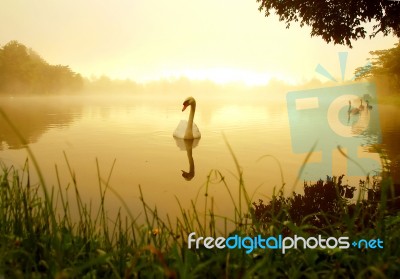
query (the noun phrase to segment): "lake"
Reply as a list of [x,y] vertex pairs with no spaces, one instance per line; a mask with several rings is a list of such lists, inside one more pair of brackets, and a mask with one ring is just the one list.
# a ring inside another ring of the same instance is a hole
[[[172,134],[180,120],[188,118],[188,110],[182,112],[182,104],[187,94],[166,95],[158,94],[141,96],[120,95],[112,96],[87,96],[25,97],[1,98],[1,107],[26,140],[36,159],[44,176],[47,187],[58,186],[56,168],[62,190],[68,189],[73,194],[71,174],[68,169],[69,164],[75,177],[82,199],[86,202],[91,201],[94,208],[99,202],[99,176],[105,181],[109,179],[109,184],[124,200],[134,215],[139,216],[142,211],[138,185],[141,185],[145,200],[152,207],[156,206],[160,216],[176,216],[180,211],[177,200],[179,200],[183,208],[189,208],[192,200],[204,213],[204,195],[208,178],[212,182],[208,189],[208,196],[213,197],[214,209],[219,215],[232,216],[233,206],[226,188],[212,170],[218,170],[224,177],[233,196],[238,198],[238,173],[235,163],[236,158],[242,171],[246,188],[253,201],[266,200],[272,195],[275,187],[280,188],[284,183],[287,195],[294,189],[301,193],[303,180],[307,178],[307,167],[295,185],[296,179],[307,155],[314,143],[314,136],[308,136],[325,119],[294,117],[288,110],[286,94],[253,96],[203,95],[196,96],[197,104],[194,120],[202,134],[201,140],[188,142],[174,139]],[[359,114],[360,121],[351,119],[347,112],[347,99],[338,113],[346,116],[342,119],[338,118],[341,125],[351,127],[358,146],[353,153],[360,158],[368,158],[370,164],[362,165],[370,175],[378,172],[381,166],[380,157],[375,148],[385,135],[391,139],[399,138],[398,121],[393,124],[393,119],[400,119],[399,109],[387,105],[379,108],[381,125],[371,130],[368,123],[372,123],[371,119],[376,119],[377,107]],[[4,165],[22,168],[28,155],[25,147],[5,121],[0,119],[0,160]],[[321,173],[308,173],[325,179],[327,174],[334,175],[347,174],[349,161],[336,147],[331,150],[329,157],[332,163],[321,167]],[[307,163],[324,162],[324,144],[331,141],[321,129],[321,138]],[[106,196],[105,204],[112,215],[122,206],[120,200],[110,191]],[[355,122],[360,122],[368,112],[368,122],[362,133],[354,132]],[[379,145],[390,154],[398,154],[398,147],[393,147],[388,139],[388,145]],[[363,175],[345,176],[345,181],[357,185]],[[31,181],[39,181],[31,163]],[[303,151],[296,151],[299,139],[302,143]],[[384,133],[378,133],[377,128],[383,129]],[[234,152],[235,160],[229,148]],[[295,137],[302,136],[304,140]],[[391,121],[384,121],[385,117]]]

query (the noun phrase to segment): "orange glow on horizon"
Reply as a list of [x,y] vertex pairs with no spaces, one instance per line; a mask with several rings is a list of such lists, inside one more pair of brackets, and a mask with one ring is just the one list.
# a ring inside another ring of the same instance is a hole
[[4,0],[0,6],[0,26],[10,26],[2,31],[0,45],[16,40],[37,52],[50,64],[68,65],[72,70],[86,77],[97,76],[107,76],[113,79],[128,79],[141,82],[183,77],[195,80],[210,80],[220,84],[236,82],[251,85],[267,84],[272,78],[293,84],[316,77],[315,66],[320,63],[334,75],[339,69],[337,52],[349,51],[346,78],[351,78],[356,67],[364,66],[371,50],[391,48],[399,40],[391,36],[354,41],[353,49],[338,45],[328,44],[320,37],[310,37],[310,28],[306,27],[301,28],[295,22],[288,30],[275,14],[265,18],[262,12],[258,12],[258,2],[232,1],[228,2],[207,0],[196,2],[171,0],[166,2],[152,0],[122,1],[112,2],[80,1],[76,0],[55,2],[50,0],[43,0],[39,6],[35,1],[22,1]]

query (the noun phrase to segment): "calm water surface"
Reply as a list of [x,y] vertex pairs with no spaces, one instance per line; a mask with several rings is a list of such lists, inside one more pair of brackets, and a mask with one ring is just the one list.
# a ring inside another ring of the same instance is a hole
[[[174,140],[172,133],[181,119],[187,119],[189,111],[181,112],[183,101],[187,95],[142,97],[120,96],[110,97],[94,96],[16,98],[1,98],[1,107],[24,136],[39,163],[48,187],[57,184],[56,167],[59,173],[62,189],[68,188],[72,181],[64,154],[74,173],[82,199],[95,205],[99,203],[97,159],[102,180],[110,179],[110,184],[123,198],[135,215],[139,215],[142,208],[140,203],[138,185],[141,185],[145,199],[151,206],[157,206],[160,216],[173,216],[179,212],[177,198],[184,208],[189,208],[191,200],[197,200],[200,211],[204,203],[205,183],[211,170],[217,169],[225,176],[233,195],[237,198],[238,188],[237,173],[234,161],[223,135],[231,147],[242,169],[246,188],[256,202],[259,198],[266,199],[272,195],[273,188],[286,184],[286,191],[290,192],[306,155],[293,153],[285,95],[272,98],[207,97],[197,96],[196,122],[203,136],[199,141],[187,142]],[[22,167],[27,157],[27,151],[5,122],[1,119],[0,146],[0,158],[4,165]],[[209,193],[214,199],[214,208],[218,214],[230,216],[233,207],[226,189],[221,183],[210,184]],[[346,173],[345,159],[334,152],[334,174]],[[106,205],[111,213],[116,212],[122,203],[110,192],[106,197]],[[364,149],[363,156],[373,158],[378,162],[379,156]],[[319,156],[317,151],[309,160],[318,162]],[[397,127],[393,129],[395,136],[399,134]],[[301,180],[296,187],[301,192]],[[38,178],[33,172],[33,181]],[[281,177],[280,166],[282,170],[283,182]]]

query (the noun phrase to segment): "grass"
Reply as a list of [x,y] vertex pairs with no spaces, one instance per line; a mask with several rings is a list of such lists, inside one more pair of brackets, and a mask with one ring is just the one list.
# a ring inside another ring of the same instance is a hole
[[[398,202],[391,200],[390,189],[393,185],[387,177],[381,182],[359,184],[371,192],[370,199],[352,200],[355,187],[343,185],[341,177],[314,184],[305,184],[305,194],[284,197],[281,190],[266,204],[262,201],[252,204],[242,178],[242,170],[238,167],[238,186],[244,199],[233,197],[222,173],[216,170],[211,171],[203,189],[205,206],[200,212],[196,200],[192,202],[192,207],[187,209],[181,207],[181,215],[174,223],[169,217],[161,218],[155,208],[150,208],[145,201],[144,194],[139,186],[145,222],[140,224],[120,197],[123,209],[115,216],[108,216],[105,206],[106,195],[117,194],[107,182],[99,177],[99,191],[100,207],[95,209],[81,200],[73,170],[70,167],[71,183],[66,191],[60,184],[48,190],[48,195],[44,195],[42,185],[31,185],[29,165],[27,160],[24,168],[18,170],[13,167],[2,166],[0,181],[0,277],[9,278],[254,278],[394,278],[400,275],[400,216],[397,212]],[[197,236],[227,236],[237,234],[241,236],[254,236],[259,234],[267,236],[286,235],[338,237],[345,235],[352,239],[379,238],[384,240],[384,249],[292,249],[283,254],[278,250],[256,249],[248,255],[243,249],[208,249],[203,246],[198,249],[187,249],[187,235],[195,231]],[[223,183],[235,208],[232,219],[215,215],[213,211],[213,199],[208,194],[208,189],[212,183]],[[231,231],[218,229],[217,223],[220,219],[234,227]],[[71,215],[71,206],[76,206],[79,213],[77,219]]]
[[[279,188],[269,201],[254,202],[246,190],[243,173],[228,143],[227,144],[236,166],[237,185],[227,185],[224,174],[217,170],[210,171],[205,184],[189,208],[183,208],[177,199],[181,213],[176,219],[160,216],[157,210],[146,203],[145,194],[139,185],[141,212],[132,213],[124,201],[109,183],[113,165],[108,178],[102,179],[97,164],[100,206],[96,208],[82,201],[74,172],[66,159],[72,181],[66,187],[58,178],[58,185],[48,188],[28,146],[28,153],[40,179],[39,184],[32,184],[28,159],[22,169],[2,165],[0,175],[0,278],[318,278],[398,278],[400,274],[400,220],[398,195],[389,175],[384,174],[377,180],[366,178],[366,182],[360,181],[359,188],[368,194],[368,198],[354,197],[355,187],[344,185],[342,177],[331,178],[311,184],[305,182],[303,195],[295,193],[286,197]],[[337,248],[291,249],[284,254],[278,249],[265,249],[257,248],[250,254],[244,249],[208,249],[203,244],[197,249],[188,249],[187,236],[192,232],[204,237],[233,236],[291,236],[312,237],[320,235],[326,238],[347,236],[352,240],[379,238],[384,241],[384,249],[358,248],[341,249]],[[234,207],[231,218],[214,214],[214,201],[208,190],[214,184],[221,184],[226,189],[228,200]],[[121,210],[114,216],[109,216],[105,204],[108,195],[116,195],[121,203]],[[232,195],[232,187],[238,187],[238,197]],[[78,216],[73,216],[72,209],[78,211]],[[204,197],[204,205],[200,205],[200,197]],[[146,221],[140,222],[139,216]]]

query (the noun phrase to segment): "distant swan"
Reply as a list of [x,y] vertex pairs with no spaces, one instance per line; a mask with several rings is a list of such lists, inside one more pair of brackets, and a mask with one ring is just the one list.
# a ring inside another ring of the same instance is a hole
[[361,103],[359,107],[359,110],[362,111],[364,110],[363,100],[361,98],[360,102],[361,100]]
[[188,97],[183,103],[183,107],[182,111],[183,111],[189,106],[191,107],[188,121],[184,120],[181,120],[173,134],[174,137],[178,138],[189,139],[200,138],[201,134],[196,124],[193,123],[194,115],[195,115],[196,103],[195,99],[192,97]]
[[349,106],[348,110],[349,116],[350,114],[355,115],[360,113],[360,109],[358,108],[352,108],[351,105],[351,101],[349,101]]
[[367,109],[371,110],[373,108],[372,105],[370,105],[368,100],[366,100],[367,105]]

